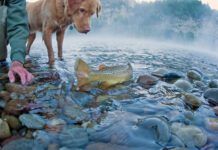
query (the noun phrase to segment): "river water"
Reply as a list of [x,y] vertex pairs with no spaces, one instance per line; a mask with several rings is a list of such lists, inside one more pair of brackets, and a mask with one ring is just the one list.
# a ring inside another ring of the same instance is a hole
[[[68,36],[65,40],[63,53],[64,61],[56,61],[55,68],[61,79],[61,85],[65,84],[63,95],[54,90],[42,90],[43,96],[36,95],[34,103],[39,104],[46,108],[43,113],[39,110],[33,110],[27,113],[37,115],[42,117],[46,123],[46,127],[39,130],[31,130],[34,139],[42,143],[44,148],[61,149],[82,149],[129,150],[183,149],[198,149],[209,150],[218,149],[218,118],[215,113],[214,108],[204,97],[204,93],[208,88],[208,83],[214,79],[218,79],[218,61],[216,53],[210,52],[202,48],[192,48],[185,45],[167,44],[160,41],[139,40],[135,39],[124,39],[115,37],[109,38],[73,37]],[[94,89],[89,92],[79,92],[70,88],[76,84],[76,79],[74,73],[74,66],[76,58],[81,58],[87,62],[91,67],[96,68],[101,64],[109,65],[115,65],[131,63],[133,70],[133,79],[129,82],[109,89],[105,91]],[[174,85],[173,81],[169,82],[162,78],[159,78],[158,82],[148,88],[144,88],[136,82],[139,76],[144,75],[150,75],[160,68],[165,69],[169,75],[164,77],[170,80],[178,74],[183,79],[190,82],[191,88],[183,91]],[[39,37],[34,44],[31,51],[31,56],[39,67],[34,71],[41,72],[38,70],[49,71],[47,64],[47,52],[42,42]],[[184,92],[193,94],[201,101],[201,105],[194,109],[185,103],[183,94]],[[201,75],[201,87],[196,82],[187,78],[187,72],[191,70],[197,72]],[[56,83],[49,82],[49,84],[55,87]],[[54,49],[56,49],[56,42],[53,40]]]

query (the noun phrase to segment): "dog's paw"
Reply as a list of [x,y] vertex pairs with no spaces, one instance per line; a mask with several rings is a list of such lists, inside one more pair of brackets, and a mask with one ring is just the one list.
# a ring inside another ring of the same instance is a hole
[[31,58],[30,55],[26,55],[25,60],[27,62],[31,62]]
[[64,58],[63,57],[59,57],[60,62],[61,61],[64,61]]

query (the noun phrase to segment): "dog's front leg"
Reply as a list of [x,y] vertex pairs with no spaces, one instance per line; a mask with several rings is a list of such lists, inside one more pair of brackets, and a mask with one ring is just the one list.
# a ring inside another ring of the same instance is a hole
[[58,30],[56,34],[57,41],[58,51],[58,58],[61,60],[63,60],[63,54],[62,56],[63,50],[63,41],[66,28],[62,28]]
[[51,68],[54,63],[55,59],[54,58],[54,54],[52,46],[52,29],[50,28],[45,28],[43,33],[43,37],[45,44],[47,48],[49,60],[49,64]]

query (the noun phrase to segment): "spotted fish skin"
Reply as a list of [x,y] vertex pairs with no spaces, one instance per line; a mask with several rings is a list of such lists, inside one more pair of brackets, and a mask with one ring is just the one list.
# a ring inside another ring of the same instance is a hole
[[112,66],[108,67],[109,66],[104,66],[100,69],[99,70],[95,70],[91,69],[87,63],[81,59],[77,59],[75,66],[75,71],[78,82],[77,87],[80,88],[86,86],[92,86],[92,85],[97,83],[97,85],[99,88],[106,89],[117,84],[118,84],[131,80],[131,79],[133,75],[133,70],[131,64],[123,65]]

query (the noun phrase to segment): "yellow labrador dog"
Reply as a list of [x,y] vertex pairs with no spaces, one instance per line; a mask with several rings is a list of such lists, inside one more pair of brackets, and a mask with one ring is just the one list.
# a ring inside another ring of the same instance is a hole
[[27,9],[30,29],[30,33],[27,45],[27,58],[29,58],[29,54],[31,46],[34,41],[36,37],[36,32],[39,31],[43,33],[43,39],[47,48],[48,52],[49,64],[52,66],[55,60],[54,58],[54,54],[52,46],[52,33],[56,33],[58,49],[58,55],[59,59],[62,59],[62,48],[65,31],[69,25],[73,24],[78,32],[83,33],[88,33],[90,30],[90,19],[92,15],[96,13],[97,17],[101,9],[101,5],[100,0],[37,0],[39,1],[28,3],[27,5]]

